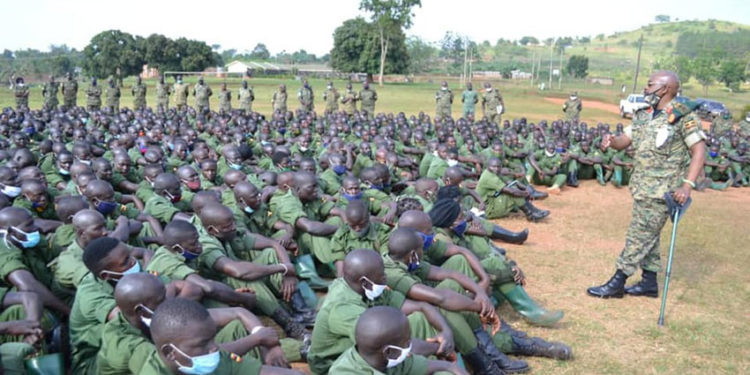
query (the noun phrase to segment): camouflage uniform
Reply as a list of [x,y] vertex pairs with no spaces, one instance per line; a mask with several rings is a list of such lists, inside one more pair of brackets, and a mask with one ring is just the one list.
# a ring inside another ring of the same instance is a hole
[[577,97],[574,99],[568,99],[563,105],[563,110],[565,113],[566,120],[573,122],[578,122],[580,117],[580,113],[582,109],[582,100]]
[[490,122],[493,122],[499,125],[503,122],[501,117],[502,113],[498,113],[497,108],[499,106],[503,106],[503,113],[504,111],[504,102],[502,96],[498,90],[493,88],[491,91],[485,93],[482,99],[482,105],[484,114]]
[[746,118],[739,122],[737,128],[739,133],[742,138],[745,138],[750,137],[750,112],[746,117]]
[[58,106],[59,102],[57,97],[57,93],[59,88],[59,83],[55,82],[49,82],[44,85],[43,91],[44,103],[44,107],[50,109],[54,109]]
[[287,91],[282,92],[278,91],[273,94],[272,103],[273,109],[274,111],[278,110],[284,114],[287,110]]
[[255,99],[254,94],[252,87],[248,86],[247,88],[240,88],[238,96],[238,99],[240,103],[240,109],[244,111],[245,114],[249,114],[252,110],[252,103]]
[[187,101],[189,94],[189,86],[184,83],[178,82],[174,84],[175,102],[177,109],[181,111],[187,107]]
[[15,85],[14,89],[14,93],[16,104],[16,109],[28,108],[28,100],[29,90],[28,86],[22,85]]
[[314,109],[314,95],[313,91],[311,87],[304,87],[304,86],[299,89],[298,93],[298,97],[301,107],[299,107],[307,112],[312,112]]
[[231,91],[229,90],[221,90],[219,93],[219,106],[220,110],[222,110],[226,113],[230,112],[231,110]]
[[718,136],[725,133],[725,132],[730,131],[734,128],[732,119],[730,115],[724,116],[718,116],[714,118],[710,126],[711,132]]
[[119,112],[119,102],[121,94],[121,91],[118,85],[116,83],[107,87],[106,92],[106,105],[114,112]]
[[376,91],[370,88],[361,90],[359,94],[359,98],[362,110],[367,112],[367,117],[373,117],[375,109],[375,103],[378,99]]
[[437,91],[435,95],[436,107],[436,117],[446,118],[451,116],[451,108],[453,100],[453,92],[449,89],[442,89]]
[[77,106],[77,98],[78,84],[75,79],[70,79],[62,84],[62,91],[64,102],[64,106],[67,108],[73,108]]
[[194,87],[193,94],[195,98],[195,105],[197,113],[201,113],[206,110],[210,110],[209,98],[212,96],[212,90],[207,84],[203,84],[197,83]]
[[338,101],[341,96],[335,88],[331,87],[326,90],[323,94],[323,98],[326,103],[325,113],[333,113],[338,111]]
[[341,102],[344,106],[344,110],[348,115],[352,115],[356,110],[356,103],[359,99],[358,93],[352,90],[348,90],[341,98]]
[[[630,190],[634,200],[631,221],[626,237],[626,244],[617,261],[617,268],[629,276],[636,272],[639,266],[645,270],[658,272],[661,268],[659,243],[661,231],[669,216],[664,198],[665,193],[673,191],[681,186],[686,175],[690,157],[689,148],[695,144],[705,140],[705,136],[700,127],[700,119],[685,106],[673,101],[662,111],[655,115],[650,109],[636,112],[632,125],[625,128],[625,134],[630,138],[635,149],[634,169],[630,184]],[[657,145],[657,135],[661,132],[669,135],[662,145]],[[675,108],[685,114],[680,117],[675,115]]]
[[172,92],[170,85],[166,83],[158,82],[156,88],[157,108],[161,108],[165,110],[168,109],[169,103],[169,96]]
[[101,100],[102,90],[100,86],[91,85],[86,89],[87,103],[87,110],[91,111],[94,110],[99,110],[101,106]]
[[145,84],[141,82],[142,83],[137,83],[131,88],[131,93],[134,97],[134,109],[137,110],[145,109],[146,105],[146,99],[147,89]]

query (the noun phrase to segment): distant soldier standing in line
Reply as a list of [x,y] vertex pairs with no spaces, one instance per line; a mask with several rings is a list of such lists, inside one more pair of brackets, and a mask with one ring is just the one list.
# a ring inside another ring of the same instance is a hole
[[714,118],[711,123],[710,128],[711,131],[714,135],[719,136],[723,135],[727,132],[733,130],[734,126],[731,114],[728,110],[723,110],[720,115]]
[[211,89],[204,81],[203,77],[199,77],[198,82],[194,87],[193,92],[195,99],[195,105],[197,113],[202,113],[210,111],[210,107],[209,98],[213,94]]
[[227,89],[226,83],[222,83],[220,92],[219,93],[219,109],[225,113],[229,113],[231,110],[231,91]]
[[323,98],[326,104],[325,114],[333,113],[338,111],[338,102],[341,95],[338,92],[333,86],[333,82],[329,82],[326,90],[323,95]]
[[494,90],[489,82],[484,83],[485,93],[482,99],[482,107],[484,115],[489,121],[499,125],[502,124],[502,120],[501,116],[505,111],[504,102],[499,90]]
[[443,81],[440,90],[435,93],[436,109],[436,117],[445,118],[449,118],[451,115],[451,108],[453,101],[453,95],[452,91],[448,87],[447,81]]
[[157,109],[167,111],[169,104],[169,97],[172,92],[170,85],[166,84],[165,80],[163,75],[159,77],[159,80],[156,86]]
[[375,103],[378,99],[376,91],[370,88],[370,83],[366,81],[363,84],[363,88],[359,94],[359,98],[361,105],[361,109],[366,112],[368,118],[373,118],[375,111]]
[[582,109],[582,100],[578,96],[577,92],[572,92],[568,100],[564,103],[562,108],[565,113],[567,121],[574,122],[579,122],[580,117],[580,113]]
[[247,81],[243,80],[242,85],[239,91],[238,95],[238,99],[240,103],[240,108],[246,116],[252,112],[252,103],[255,99],[254,94],[252,87],[249,87]]
[[478,96],[477,92],[473,91],[473,87],[471,82],[466,84],[466,90],[462,93],[463,113],[463,118],[468,118],[469,113],[473,116],[475,113],[475,107],[478,102]]
[[174,85],[174,90],[177,109],[180,111],[184,111],[187,106],[187,101],[189,94],[189,86],[183,83],[182,76],[177,74],[176,78],[176,82]]
[[750,137],[750,112],[746,112],[746,116],[743,120],[738,123],[738,130],[740,137],[745,138]]
[[116,83],[114,79],[110,77],[108,80],[108,86],[106,90],[106,104],[110,109],[113,113],[119,112],[119,101],[121,96],[121,92],[119,87]]
[[351,116],[357,111],[356,103],[359,99],[358,93],[353,90],[351,83],[347,83],[346,87],[347,89],[346,93],[341,97],[341,102],[344,106],[344,110],[347,114]]
[[92,78],[90,86],[86,89],[87,105],[87,111],[98,111],[101,107],[101,101],[102,89],[97,84],[97,78]]
[[146,108],[146,98],[147,90],[146,85],[142,83],[142,80],[140,76],[137,76],[135,85],[131,89],[131,93],[134,98],[134,110],[142,110]]
[[54,76],[50,76],[49,82],[45,84],[42,91],[44,99],[44,107],[47,109],[56,109],[59,103],[57,95],[59,88],[59,83],[55,81]]
[[307,80],[308,79],[303,79],[303,86],[299,89],[298,94],[298,98],[302,109],[306,111],[306,112],[310,112],[314,111],[314,93]]
[[62,91],[64,102],[64,106],[68,109],[73,108],[77,106],[77,98],[78,84],[74,77],[72,72],[67,73],[67,81],[62,84]]
[[14,93],[16,104],[16,110],[28,109],[28,104],[29,88],[25,85],[23,77],[17,77],[15,82],[14,89]]
[[272,104],[274,112],[277,111],[281,112],[282,114],[286,113],[287,109],[287,95],[286,88],[285,84],[280,84],[278,89],[273,95],[272,100]]

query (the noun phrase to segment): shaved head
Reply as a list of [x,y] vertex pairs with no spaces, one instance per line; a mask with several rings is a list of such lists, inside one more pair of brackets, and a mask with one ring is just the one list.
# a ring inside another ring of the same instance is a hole
[[383,356],[383,350],[386,346],[391,345],[400,347],[404,345],[403,341],[410,339],[409,323],[405,314],[401,311],[392,307],[386,306],[376,306],[370,308],[360,315],[355,328],[355,339],[358,351],[365,356]]
[[227,207],[220,204],[209,204],[203,208],[199,215],[201,220],[205,227],[212,226],[219,226],[229,221],[233,220],[234,216],[231,210]]
[[395,259],[402,259],[412,251],[418,251],[422,249],[423,243],[422,237],[418,235],[414,229],[404,227],[400,227],[391,232],[389,237],[388,244],[389,255]]
[[423,233],[428,234],[432,232],[432,223],[429,215],[422,211],[411,210],[403,213],[398,222],[398,226],[401,227],[410,228]]
[[382,256],[375,251],[370,249],[356,249],[347,254],[344,260],[344,278],[348,284],[361,293],[362,288],[360,280],[363,276],[375,282],[379,282],[385,279],[384,266]]

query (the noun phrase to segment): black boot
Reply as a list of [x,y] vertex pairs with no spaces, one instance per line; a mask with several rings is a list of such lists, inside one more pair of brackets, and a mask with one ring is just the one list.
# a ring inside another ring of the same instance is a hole
[[567,185],[573,187],[577,187],[579,186],[579,182],[577,177],[577,173],[575,172],[570,172],[568,175]]
[[310,309],[307,305],[302,295],[298,289],[292,295],[291,300],[289,303],[293,316],[294,320],[309,327],[314,325],[315,321],[316,314],[314,310]]
[[621,271],[622,270],[617,270],[615,274],[611,278],[608,282],[600,286],[595,287],[591,287],[587,289],[587,293],[592,296],[596,297],[607,298],[622,298],[624,295],[624,285],[626,280],[628,276]]
[[541,192],[534,189],[532,185],[528,184],[526,188],[526,189],[529,194],[529,198],[533,200],[542,200],[547,198],[549,194],[545,192]]
[[568,345],[557,342],[549,342],[543,339],[537,337],[531,338],[524,338],[512,337],[512,348],[513,354],[528,356],[535,356],[551,358],[561,360],[569,360],[572,356],[572,350]]
[[287,336],[295,339],[303,341],[307,339],[309,340],[311,336],[310,332],[302,325],[294,320],[291,316],[287,311],[280,307],[272,314],[271,318],[278,324],[283,328]]
[[500,240],[507,243],[518,244],[522,244],[528,237],[529,230],[527,228],[520,232],[514,232],[506,229],[498,225],[494,225],[493,230],[489,237],[494,240]]
[[550,212],[546,210],[541,210],[532,205],[529,201],[526,201],[524,205],[520,207],[521,211],[527,216],[527,220],[535,222],[542,220],[550,214]]
[[626,294],[634,296],[645,296],[654,298],[658,297],[658,289],[657,276],[656,272],[644,270],[642,272],[642,279],[636,284],[630,287],[627,287],[623,290]]
[[487,332],[480,328],[474,331],[478,343],[478,347],[503,371],[509,374],[514,373],[523,373],[527,372],[531,369],[526,362],[521,360],[513,360],[499,350],[495,345],[490,336]]
[[500,330],[512,336],[522,338],[526,338],[527,336],[526,332],[516,330],[505,321],[501,318],[501,326]]
[[300,355],[303,361],[307,362],[307,359],[311,345],[311,336],[308,336],[303,340],[302,345],[300,348]]
[[466,364],[471,368],[474,375],[506,375],[478,346],[468,353],[462,355],[463,358]]

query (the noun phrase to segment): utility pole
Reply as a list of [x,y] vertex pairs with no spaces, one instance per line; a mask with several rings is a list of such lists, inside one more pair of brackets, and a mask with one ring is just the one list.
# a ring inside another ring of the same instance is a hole
[[643,42],[643,35],[642,33],[639,40],[639,44],[637,58],[637,62],[636,66],[635,75],[632,92],[630,93],[635,93],[636,91],[639,72],[640,63],[642,46]]
[[465,46],[464,53],[464,59],[463,72],[462,85],[465,85],[467,77],[467,66],[468,42],[468,38],[464,38],[464,48]]
[[534,51],[532,58],[532,70],[531,75],[532,73],[531,80],[531,87],[535,86],[534,85],[535,77],[536,57],[536,55]]
[[563,59],[563,55],[564,49],[561,49],[560,56],[559,70],[558,85],[558,90],[561,90],[562,72]]
[[469,52],[469,67],[468,78],[468,82],[472,82],[473,72],[473,50],[470,49]]
[[549,84],[548,84],[550,91],[552,88],[552,73],[553,55],[553,51],[555,43],[554,40],[551,44],[550,49],[550,55],[549,74]]

